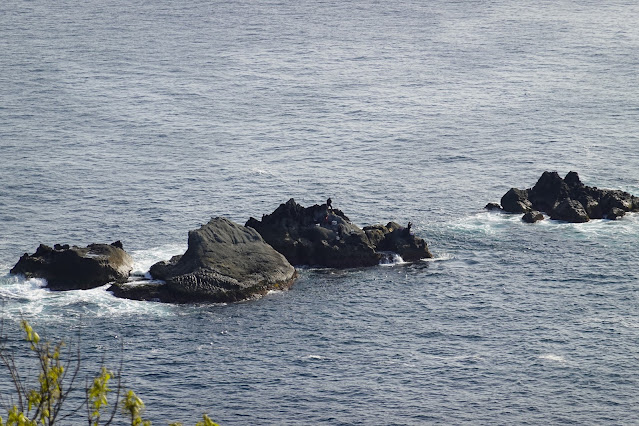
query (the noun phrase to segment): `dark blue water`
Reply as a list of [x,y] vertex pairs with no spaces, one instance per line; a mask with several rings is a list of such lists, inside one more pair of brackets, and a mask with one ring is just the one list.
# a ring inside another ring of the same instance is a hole
[[[629,1],[594,2],[424,1],[377,2],[373,1],[124,1],[48,2],[4,0],[0,5],[0,275],[5,331],[17,339],[17,322],[24,317],[49,338],[71,337],[81,330],[81,348],[89,368],[105,356],[116,367],[122,351],[125,382],[147,403],[146,416],[157,425],[179,420],[192,425],[204,411],[221,424],[613,424],[639,422],[638,216],[576,225],[549,221],[530,226],[513,217],[480,210],[512,187],[531,187],[544,170],[578,171],[586,184],[639,193],[639,5]],[[270,212],[291,197],[305,205],[322,202],[329,196],[357,225],[412,220],[416,234],[426,239],[437,260],[348,271],[304,269],[292,290],[233,305],[178,306],[117,300],[103,289],[53,294],[40,288],[41,283],[7,275],[23,252],[33,252],[38,244],[110,242],[119,239],[134,258],[138,272],[185,249],[187,232],[217,215],[240,222]]]

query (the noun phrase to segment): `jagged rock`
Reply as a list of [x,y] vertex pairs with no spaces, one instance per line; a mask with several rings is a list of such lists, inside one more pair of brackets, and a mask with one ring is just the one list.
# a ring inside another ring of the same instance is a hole
[[123,249],[120,240],[112,244],[92,244],[84,248],[74,246],[55,244],[54,248],[41,244],[33,255],[25,253],[11,270],[11,274],[22,274],[29,278],[43,278],[47,280],[47,287],[54,290],[71,290],[95,288],[111,282],[126,282],[133,267],[133,260]]
[[614,207],[613,208],[612,207],[608,213],[607,212],[606,218],[611,220],[615,220],[624,216],[626,212],[620,208]]
[[501,205],[497,203],[491,202],[492,203],[488,203],[484,208],[487,210],[492,211],[496,210],[500,211],[502,210],[502,206]]
[[601,189],[584,185],[576,172],[570,171],[563,180],[557,172],[551,172],[545,171],[533,188],[523,190],[512,188],[502,197],[502,206],[505,211],[515,213],[527,212],[534,209],[549,214],[552,219],[562,220],[576,223],[585,222],[591,219],[600,219],[605,217],[613,219],[620,217],[627,212],[639,212],[639,198],[620,190]]
[[561,201],[551,212],[551,219],[556,220],[561,220],[574,223],[581,223],[588,222],[589,218],[582,204],[578,201],[567,198]]
[[280,254],[264,241],[258,232],[251,228],[242,226],[223,218],[215,218],[197,230],[188,232],[188,248],[184,255],[175,256],[168,261],[159,262],[151,267],[150,272],[153,278],[166,281],[165,285],[116,285],[110,289],[117,297],[180,303],[205,301],[210,302],[224,302],[237,301],[264,294],[269,290],[289,288],[296,276],[295,268]]
[[501,199],[501,205],[504,211],[512,213],[525,213],[532,210],[532,204],[528,198],[528,191],[515,188],[511,188]]
[[413,237],[408,228],[403,228],[395,222],[389,222],[386,226],[387,232],[384,237],[376,246],[376,251],[388,251],[398,253],[404,261],[411,262],[417,261],[426,257],[432,257],[427,247],[426,242],[422,239]]
[[565,176],[564,181],[569,188],[579,188],[584,186],[579,177],[577,172],[571,171]]
[[536,210],[550,212],[563,200],[570,197],[570,190],[568,186],[557,172],[544,172],[533,188],[528,191],[529,199]]
[[363,230],[372,246],[376,247],[381,244],[388,234],[396,230],[401,229],[405,229],[400,225],[395,222],[389,222],[386,226],[379,224],[364,227]]
[[589,218],[592,219],[602,219],[604,214],[601,206],[597,200],[587,191],[578,191],[575,199],[581,203]]
[[638,210],[639,198],[635,197],[628,193],[617,190],[599,190],[600,194],[600,203],[605,214],[609,215],[613,208],[617,208],[622,210],[625,212]]
[[289,201],[280,205],[273,213],[263,216],[261,220],[250,218],[245,225],[256,229],[269,244],[288,259],[293,265],[307,265],[339,268],[360,267],[377,265],[380,260],[380,251],[390,250],[395,251],[406,260],[410,261],[432,257],[424,240],[412,235],[408,229],[392,222],[385,226],[377,225],[362,229],[355,225],[339,210],[330,208],[325,204],[305,208],[297,203],[291,198]]
[[544,220],[544,215],[538,211],[534,210],[532,211],[526,212],[522,218],[523,221],[529,223],[534,223],[538,221]]

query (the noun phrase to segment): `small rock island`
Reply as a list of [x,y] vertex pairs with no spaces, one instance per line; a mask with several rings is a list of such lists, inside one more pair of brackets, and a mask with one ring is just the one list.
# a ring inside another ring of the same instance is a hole
[[133,267],[133,259],[124,250],[121,242],[117,241],[111,244],[91,244],[86,247],[81,247],[57,244],[52,248],[41,243],[33,255],[25,253],[10,271],[11,274],[22,274],[29,278],[43,278],[47,280],[47,287],[53,290],[82,290],[95,288],[113,282],[126,282]]
[[[533,188],[524,189],[511,188],[501,199],[501,208],[507,213],[524,213],[522,220],[532,223],[543,219],[543,212],[549,215],[551,219],[575,223],[587,222],[592,219],[609,219],[614,220],[623,216],[628,212],[639,212],[639,198],[621,190],[601,189],[584,185],[576,172],[572,171],[563,178],[556,172],[545,171]],[[500,207],[496,203],[489,203],[486,208],[492,210]]]

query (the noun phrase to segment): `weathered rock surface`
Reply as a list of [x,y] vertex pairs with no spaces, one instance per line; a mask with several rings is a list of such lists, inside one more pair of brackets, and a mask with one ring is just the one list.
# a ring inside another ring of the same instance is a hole
[[269,244],[288,259],[293,265],[307,265],[338,268],[360,267],[378,265],[381,257],[380,251],[392,251],[398,253],[406,262],[432,257],[424,240],[411,234],[409,230],[393,222],[383,225],[370,226],[362,229],[352,223],[342,211],[329,208],[326,204],[303,207],[292,199],[279,206],[273,213],[263,216],[261,220],[250,218],[245,226],[256,229]]
[[488,203],[484,208],[487,210],[492,211],[499,211],[503,210],[501,205],[498,203],[490,202],[492,203]]
[[111,282],[124,282],[128,279],[133,266],[133,260],[123,249],[121,242],[117,241],[111,244],[92,244],[84,248],[73,246],[56,244],[54,248],[41,244],[33,255],[25,253],[11,270],[11,274],[22,274],[29,278],[43,278],[47,280],[47,287],[54,290],[66,290],[89,289],[101,286]]
[[584,185],[576,172],[571,171],[562,179],[557,172],[551,172],[545,171],[533,188],[522,190],[512,187],[502,198],[501,203],[504,211],[512,213],[525,213],[536,210],[549,214],[552,219],[578,223],[586,222],[592,219],[616,219],[623,216],[627,212],[634,212],[639,211],[639,198],[620,190],[601,189]]
[[551,212],[551,219],[557,220],[561,220],[574,223],[581,223],[588,222],[590,219],[583,206],[580,202],[569,198],[565,198],[554,207]]
[[501,205],[504,211],[516,213],[524,213],[532,210],[532,203],[528,199],[528,191],[515,188],[511,188],[501,199]]
[[158,262],[151,267],[150,272],[153,278],[166,281],[164,285],[137,285],[133,284],[115,285],[110,288],[114,295],[127,298],[145,300],[157,300],[165,302],[182,303],[206,301],[211,302],[232,302],[264,294],[269,290],[289,288],[296,276],[295,269],[284,257],[265,242],[257,231],[232,222],[224,218],[215,218],[197,230],[188,232],[188,248],[184,255],[178,255],[167,261]]

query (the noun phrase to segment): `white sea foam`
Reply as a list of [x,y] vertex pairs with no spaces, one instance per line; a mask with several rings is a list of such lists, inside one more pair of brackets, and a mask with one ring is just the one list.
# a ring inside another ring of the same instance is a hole
[[275,177],[277,176],[275,172],[271,171],[261,167],[255,167],[250,170],[250,172],[255,174],[273,177]]
[[422,262],[433,262],[446,261],[455,259],[455,258],[452,254],[448,253],[440,253],[440,254],[431,258],[426,258],[419,260]]
[[[76,290],[57,292],[46,289],[46,279],[27,279],[22,276],[7,275],[0,279],[0,297],[6,302],[2,312],[6,318],[15,319],[45,315],[49,321],[63,321],[67,318],[88,315],[96,317],[105,317],[144,313],[163,316],[170,315],[172,307],[164,304],[115,298],[108,290],[110,284],[87,290]],[[134,261],[132,275],[150,280],[149,267],[160,260],[169,260],[173,255],[185,253],[186,246],[182,244],[172,244],[141,250],[130,251]]]
[[453,231],[458,231],[464,233],[475,233],[479,232],[488,235],[493,235],[501,232],[505,232],[513,223],[520,222],[521,216],[502,213],[498,212],[485,211],[464,217],[453,222],[449,225]]
[[130,253],[134,261],[132,275],[143,276],[148,279],[152,278],[148,274],[149,269],[153,264],[163,260],[168,260],[175,255],[182,254],[186,251],[187,247],[185,244],[169,244],[148,249],[138,250],[133,250]]
[[325,358],[319,355],[315,355],[311,354],[311,355],[306,356],[306,359],[313,360],[321,360]]
[[40,298],[48,290],[44,289],[47,283],[45,279],[35,278],[27,279],[21,275],[7,275],[0,279],[1,284],[0,287],[0,295],[3,300],[14,299],[26,299],[28,300]]
[[562,356],[554,354],[543,354],[539,356],[539,359],[546,361],[554,362],[559,363],[565,363],[566,359]]
[[604,237],[615,234],[615,236],[624,235],[635,235],[639,230],[639,214],[635,213],[630,213],[625,216],[616,220],[594,220],[584,223],[571,223],[553,220],[547,220],[536,223],[544,229],[561,230],[569,232],[575,237],[587,239]]
[[157,315],[166,315],[170,313],[170,309],[158,303],[138,301],[117,298],[107,291],[109,284],[96,288],[87,290],[51,291],[45,288],[46,280],[42,279],[26,279],[22,276],[8,276],[1,278],[0,297],[4,302],[2,313],[3,318],[14,320],[46,316],[48,321],[64,321],[68,318],[89,315],[96,317],[110,317],[116,315],[121,315],[145,313]]
[[497,235],[511,231],[513,226],[528,226],[542,230],[546,230],[562,232],[579,239],[586,239],[604,237],[611,235],[636,235],[639,231],[639,213],[629,213],[617,220],[594,220],[584,223],[570,223],[562,221],[552,220],[546,215],[545,219],[534,224],[526,224],[521,220],[522,214],[509,214],[498,212],[479,212],[454,221],[449,224],[451,231],[465,233],[481,233],[487,235]]
[[378,263],[382,266],[392,266],[401,265],[409,262],[404,261],[402,257],[398,254],[393,252],[380,252],[381,256],[380,263]]

